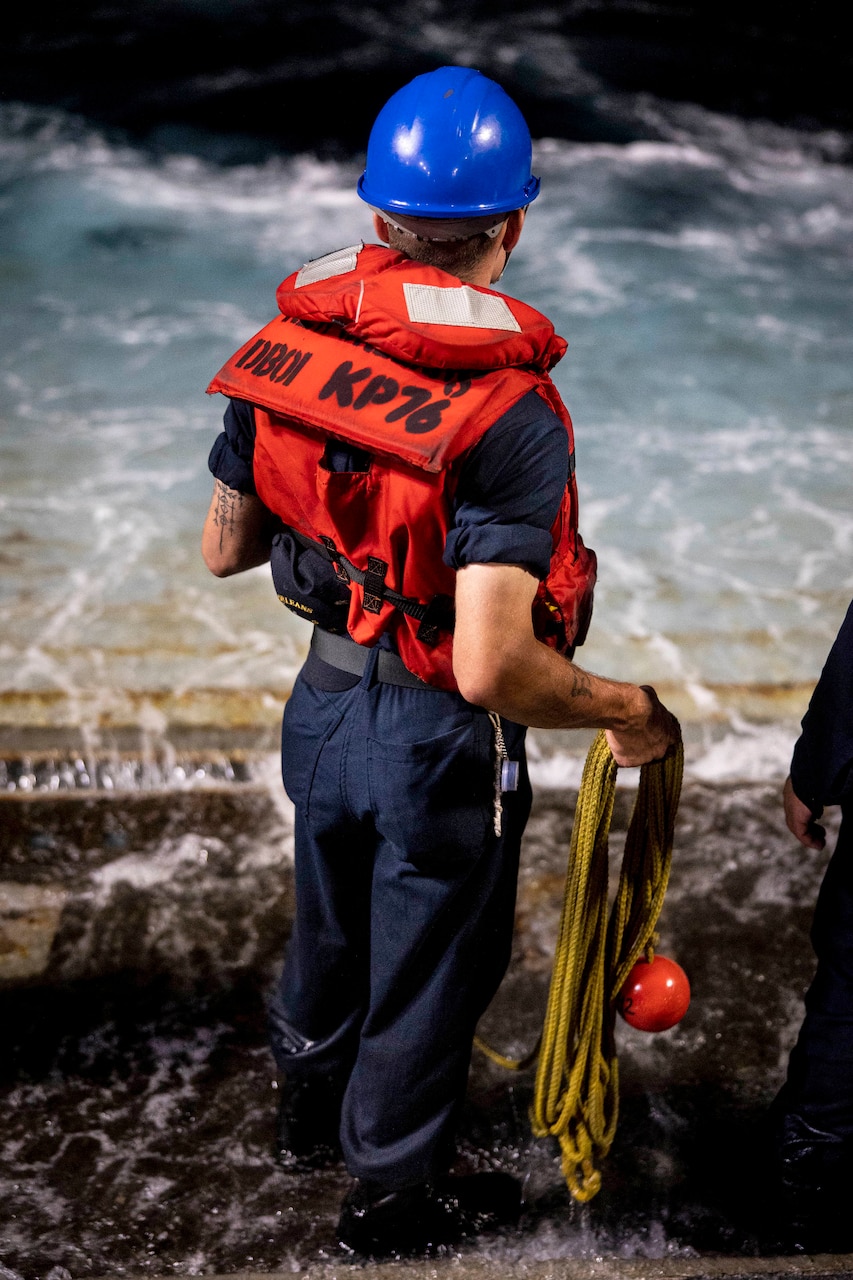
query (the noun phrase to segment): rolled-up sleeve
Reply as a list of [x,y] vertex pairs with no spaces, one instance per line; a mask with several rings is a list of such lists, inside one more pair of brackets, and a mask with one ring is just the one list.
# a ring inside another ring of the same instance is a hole
[[487,431],[466,459],[458,484],[454,523],[447,537],[443,561],[455,570],[474,563],[519,564],[541,580],[548,574],[553,547],[551,529],[556,518],[568,478],[569,457],[567,432],[562,422],[533,391],[516,404]]
[[242,400],[229,400],[224,415],[223,430],[215,440],[208,459],[208,467],[214,477],[230,488],[245,494],[256,494],[253,471],[253,459],[255,440],[255,425],[253,405]]

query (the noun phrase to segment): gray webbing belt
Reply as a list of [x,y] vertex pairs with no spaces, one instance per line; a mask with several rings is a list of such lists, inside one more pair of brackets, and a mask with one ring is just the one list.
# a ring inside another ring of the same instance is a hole
[[[372,648],[359,645],[348,636],[334,634],[315,627],[311,639],[311,650],[319,659],[336,668],[357,676],[363,675]],[[417,677],[406,668],[398,654],[389,650],[379,649],[376,676],[380,682],[399,686],[429,690],[435,688]]]

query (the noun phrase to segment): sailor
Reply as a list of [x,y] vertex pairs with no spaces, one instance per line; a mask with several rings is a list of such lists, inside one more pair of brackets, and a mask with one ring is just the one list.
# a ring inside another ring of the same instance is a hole
[[853,608],[850,604],[810,700],[792,756],[790,773],[783,788],[784,813],[789,829],[806,849],[820,851],[826,846],[826,829],[818,822],[826,807],[840,805],[842,819],[832,856],[824,874],[812,920],[811,939],[817,959],[816,971],[805,997],[805,1015],[789,1059],[786,1081],[772,1108],[781,1214],[792,1243],[805,1252],[848,1252],[853,1245],[849,1206],[853,1174],[853,817]]
[[526,728],[605,728],[617,763],[630,767],[664,756],[680,731],[652,689],[595,676],[573,662],[590,618],[596,559],[579,536],[572,422],[548,374],[567,346],[535,309],[496,290],[538,191],[527,123],[501,87],[475,70],[450,66],[416,77],[389,100],[376,119],[357,192],[371,209],[378,244],[355,244],[309,263],[279,286],[279,315],[230,359],[208,387],[229,397],[224,428],[210,455],[215,487],[203,534],[203,556],[214,575],[226,576],[269,561],[280,601],[314,624],[310,651],[284,710],[282,780],[295,809],[295,918],[279,987],[271,1004],[272,1048],[284,1078],[277,1142],[282,1163],[298,1169],[342,1156],[353,1181],[342,1206],[337,1236],[346,1247],[368,1254],[394,1253],[452,1239],[472,1225],[518,1215],[519,1187],[508,1175],[450,1176],[475,1027],[502,979],[510,953],[520,843],[531,801],[524,746]]

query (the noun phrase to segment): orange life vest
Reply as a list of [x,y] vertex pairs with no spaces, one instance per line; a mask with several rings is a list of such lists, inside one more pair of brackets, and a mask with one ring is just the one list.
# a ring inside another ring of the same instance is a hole
[[[578,535],[573,436],[570,418],[547,372],[567,349],[549,321],[531,307],[487,289],[461,284],[458,279],[383,247],[356,245],[311,262],[278,286],[279,315],[239,349],[207,387],[255,405],[254,476],[259,497],[284,523],[329,559],[350,591],[347,631],[357,643],[370,646],[388,629],[405,666],[426,682],[447,689],[456,689],[452,668],[452,608],[455,574],[442,560],[460,468],[465,455],[500,416],[533,389],[564,422],[569,439],[570,475],[552,535],[554,547],[548,576],[538,589],[532,610],[536,636],[564,654],[583,641],[591,613],[596,557]],[[368,470],[343,473],[329,469],[323,458],[330,439],[370,452]]]

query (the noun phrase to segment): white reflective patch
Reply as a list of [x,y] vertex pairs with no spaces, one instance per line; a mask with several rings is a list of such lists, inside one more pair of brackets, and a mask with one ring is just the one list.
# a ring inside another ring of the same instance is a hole
[[418,323],[502,330],[521,333],[521,328],[505,300],[497,295],[481,293],[467,286],[445,288],[404,282],[403,287],[410,320]]
[[354,270],[357,264],[357,257],[363,247],[363,242],[330,253],[303,266],[297,275],[294,288],[298,288],[324,280]]

